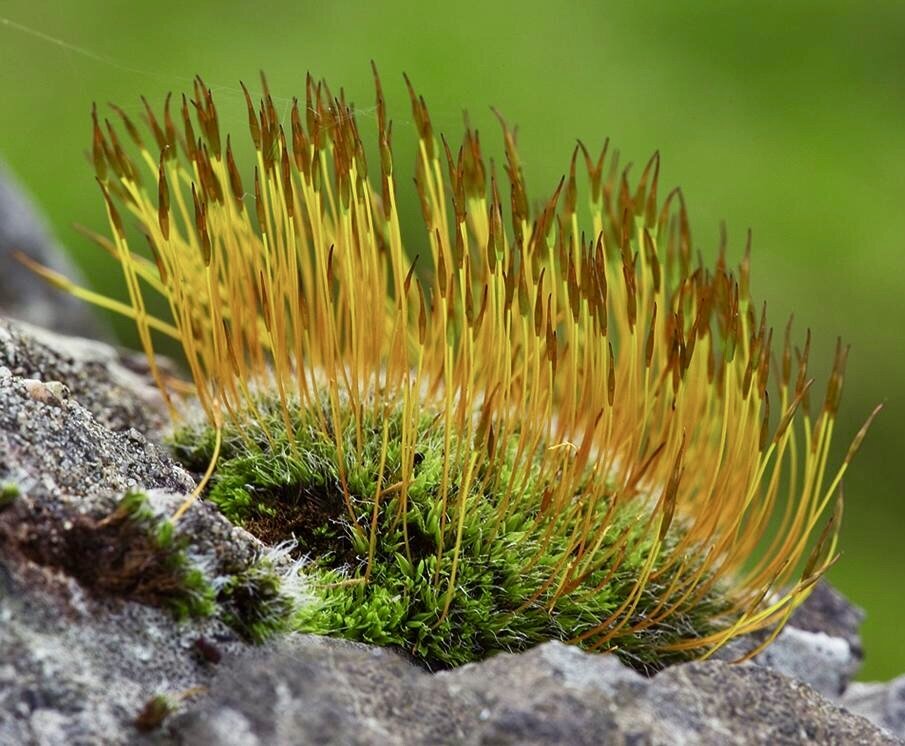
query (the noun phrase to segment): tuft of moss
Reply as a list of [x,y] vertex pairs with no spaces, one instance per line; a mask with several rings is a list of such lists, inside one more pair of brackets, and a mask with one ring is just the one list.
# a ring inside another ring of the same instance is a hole
[[163,694],[157,694],[148,699],[141,711],[134,720],[135,727],[139,732],[148,733],[158,729],[166,718],[174,712],[175,705],[171,698]]
[[177,536],[172,520],[159,516],[151,509],[146,494],[133,490],[125,495],[112,515],[97,525],[102,529],[114,529],[119,535],[110,546],[111,561],[105,570],[105,577],[128,595],[143,597],[171,610],[177,618],[210,616],[215,610],[215,590],[202,571],[192,563],[187,554],[188,538]]
[[[727,603],[717,584],[702,598],[683,604],[682,589],[669,587],[673,576],[657,557],[668,557],[683,533],[678,520],[652,558],[656,532],[651,530],[642,500],[612,510],[602,552],[628,534],[627,550],[618,552],[567,593],[547,582],[567,557],[571,527],[551,532],[538,516],[543,496],[537,493],[520,503],[531,508],[509,513],[500,532],[487,530],[498,519],[503,487],[493,491],[485,485],[506,485],[514,467],[516,442],[505,444],[498,479],[476,479],[466,499],[459,556],[455,560],[460,474],[451,474],[445,511],[441,494],[445,434],[437,419],[425,416],[418,422],[415,457],[404,508],[397,492],[386,493],[375,509],[374,495],[403,479],[400,411],[363,417],[361,433],[351,424],[340,434],[346,461],[340,466],[335,435],[322,430],[315,412],[291,406],[291,437],[276,399],[263,398],[256,403],[256,417],[224,428],[222,452],[206,496],[227,516],[271,544],[294,538],[298,555],[305,557],[314,600],[293,613],[289,603],[258,606],[252,599],[278,598],[280,589],[267,569],[234,578],[228,585],[234,603],[246,610],[239,624],[253,640],[286,628],[401,648],[432,670],[478,661],[498,651],[519,651],[550,639],[573,641],[590,648],[611,650],[639,670],[650,671],[693,656],[693,651],[663,651],[670,643],[710,633]],[[190,469],[203,470],[213,453],[215,434],[207,425],[177,429],[170,440],[175,453]],[[580,639],[608,617],[633,604],[632,621],[602,645],[597,634]],[[540,490],[538,470],[527,469],[524,488],[529,495]],[[675,604],[667,623],[655,621],[658,612]],[[345,505],[340,474],[345,474],[352,512]],[[380,465],[384,436],[387,440],[382,479]],[[450,448],[469,447],[453,435]],[[600,502],[601,521],[611,505]]]
[[19,486],[12,482],[0,482],[0,511],[1,511],[9,507],[14,501],[20,497],[21,493]]
[[87,590],[100,594],[111,595],[169,609],[178,618],[208,616],[215,610],[215,590],[201,570],[192,563],[187,553],[188,539],[177,535],[172,521],[155,513],[150,507],[146,494],[132,490],[124,495],[111,513],[99,520],[85,515],[73,519],[68,530],[61,533],[58,541],[48,541],[42,536],[31,536],[19,545],[29,558],[42,565],[60,568],[80,582]]
[[262,557],[250,566],[228,578],[217,595],[221,619],[246,639],[256,643],[262,642],[274,635],[289,630],[295,605],[292,599],[283,592],[282,580],[271,563]]

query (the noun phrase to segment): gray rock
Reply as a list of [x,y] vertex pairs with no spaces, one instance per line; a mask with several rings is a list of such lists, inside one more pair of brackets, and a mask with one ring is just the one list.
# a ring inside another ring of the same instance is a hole
[[[120,744],[136,742],[250,744],[588,743],[688,744],[896,743],[893,737],[833,704],[809,687],[766,667],[711,661],[673,667],[648,680],[607,655],[590,655],[557,643],[436,674],[425,672],[395,651],[297,634],[254,648],[217,620],[177,621],[150,598],[95,582],[83,565],[103,565],[102,547],[72,538],[109,518],[126,490],[149,490],[149,506],[157,515],[172,515],[195,483],[154,441],[165,418],[158,399],[149,394],[147,380],[109,346],[50,336],[0,321],[0,484],[15,483],[21,494],[0,504],[0,744]],[[759,661],[804,679],[833,694],[849,676],[858,623],[819,620],[848,613],[822,601],[801,628],[789,628]],[[265,547],[203,502],[196,502],[176,525],[177,535],[191,543],[191,561],[215,584],[258,559]],[[895,731],[899,694],[873,689],[845,702]],[[135,722],[157,695],[167,695],[174,713],[149,735],[141,735]],[[277,567],[296,569],[276,554]]]
[[52,287],[14,258],[15,252],[22,252],[36,261],[77,280],[77,275],[61,246],[52,238],[46,224],[7,169],[0,163],[0,284],[0,311],[7,315],[62,332],[93,336],[97,336],[105,330],[85,304]]
[[[863,611],[850,603],[825,581],[820,581],[805,602],[795,610],[789,622],[774,641],[753,659],[754,663],[776,670],[791,678],[807,684],[825,696],[835,700],[843,693],[859,669],[863,656],[858,629],[864,616]],[[744,658],[766,640],[768,632],[764,631],[732,640],[714,655],[717,660],[732,662]]]
[[[133,743],[138,735],[133,722],[153,695],[166,694],[181,702],[211,677],[212,666],[195,648],[197,639],[211,640],[221,656],[247,646],[224,623],[208,620],[177,621],[170,612],[110,591],[108,581],[97,581],[93,569],[111,555],[106,534],[97,540],[89,529],[113,513],[122,495],[131,489],[151,490],[150,505],[160,515],[172,515],[194,486],[193,478],[135,429],[113,431],[100,423],[63,382],[15,376],[8,366],[0,366],[0,483],[15,485],[20,494],[0,508],[0,744]],[[176,534],[190,541],[192,561],[216,584],[217,579],[243,568],[260,555],[263,547],[253,537],[229,523],[211,505],[195,503],[177,525]],[[60,375],[85,393],[100,417],[112,422],[124,412],[122,401],[132,396],[125,387],[113,397],[110,389],[91,397],[89,369],[101,392],[106,379],[95,365],[56,354],[4,326],[0,326],[0,346],[5,359],[34,376]]]
[[85,592],[63,572],[8,556],[7,546],[0,543],[0,744],[133,744],[139,733],[132,725],[148,698],[161,693],[177,697],[205,684],[212,677],[213,667],[194,653],[194,642],[200,637],[216,641],[226,655],[243,645],[230,630],[217,622],[177,624],[169,613],[149,606],[95,597]]
[[135,370],[129,355],[105,343],[84,338],[61,335],[28,325],[0,318],[0,366],[8,368],[11,374],[19,377],[63,384],[74,399],[91,412],[99,424],[113,430],[136,429],[146,435],[155,436],[168,420],[164,400],[147,375]]
[[485,662],[434,675],[422,671],[397,654],[333,640],[296,636],[284,639],[267,650],[233,660],[217,672],[203,701],[170,723],[167,734],[179,744],[228,743],[243,746],[290,744],[580,744],[623,743],[646,744],[893,744],[897,742],[864,719],[839,708],[813,690],[764,667],[711,662],[677,665],[648,680],[625,667],[612,656],[587,654],[553,641],[520,655],[499,655]]
[[755,659],[755,663],[777,671],[789,677],[808,684],[826,697],[837,698],[843,693],[860,666],[860,657],[856,655],[845,638],[832,636],[824,632],[811,632],[788,624],[773,643]]
[[841,638],[847,641],[854,656],[859,660],[863,659],[863,652],[859,633],[860,627],[865,617],[864,611],[853,604],[823,579],[815,587],[805,602],[793,614],[790,620],[790,625],[807,632],[824,633],[831,637]]
[[905,739],[905,674],[889,682],[853,683],[846,691],[841,700],[842,705],[847,709],[862,716],[883,727],[899,738]]

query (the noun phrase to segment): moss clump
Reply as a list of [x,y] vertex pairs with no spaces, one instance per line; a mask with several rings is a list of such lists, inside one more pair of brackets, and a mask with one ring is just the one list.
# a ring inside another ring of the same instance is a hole
[[21,494],[19,487],[15,483],[9,482],[0,482],[0,511],[4,510],[12,504]]
[[172,611],[178,618],[208,616],[215,611],[215,591],[201,570],[194,565],[187,556],[188,538],[176,536],[174,524],[168,519],[159,517],[149,506],[147,496],[139,491],[126,494],[113,514],[101,523],[120,530],[120,547],[113,546],[112,550],[117,553],[107,571],[127,595],[149,596]]
[[37,536],[20,544],[28,557],[40,564],[60,568],[78,580],[84,587],[93,592],[112,595],[169,609],[179,618],[210,615],[214,610],[215,591],[202,572],[192,564],[186,553],[187,539],[176,536],[172,521],[157,515],[149,506],[147,496],[140,492],[128,492],[110,514],[101,519],[82,516],[74,520],[69,530],[61,533],[59,541],[49,541]]
[[247,568],[229,577],[218,593],[217,600],[220,605],[220,615],[223,621],[248,640],[259,643],[276,634],[290,629],[292,616],[295,606],[293,600],[283,592],[281,578],[269,561],[260,559]]
[[[624,535],[630,539],[571,591],[559,593],[548,581],[567,558],[572,526],[549,531],[549,523],[538,519],[543,495],[538,471],[520,467],[529,499],[520,500],[521,509],[508,511],[499,531],[488,530],[500,519],[501,486],[506,484],[513,468],[515,443],[505,444],[497,480],[481,474],[466,496],[458,561],[455,552],[461,474],[451,474],[445,514],[441,494],[445,438],[436,418],[423,417],[417,427],[417,449],[404,508],[398,492],[387,488],[403,480],[402,418],[398,410],[382,417],[364,415],[361,431],[351,424],[341,433],[345,462],[341,471],[334,434],[322,430],[315,412],[292,408],[293,440],[288,435],[277,402],[263,400],[241,427],[225,426],[222,452],[207,496],[224,514],[272,543],[295,538],[299,555],[308,557],[314,600],[285,622],[295,629],[402,648],[430,668],[445,668],[481,659],[496,651],[518,651],[549,639],[576,640],[628,605],[634,605],[630,623],[611,639],[602,640],[599,630],[582,642],[587,646],[612,650],[640,670],[653,670],[692,654],[663,651],[665,644],[711,632],[726,602],[715,590],[684,604],[680,588],[671,587],[669,569],[650,557],[656,536],[639,501],[605,515],[611,506],[601,502],[599,519],[611,525],[599,550],[602,557]],[[206,426],[178,430],[171,439],[175,452],[189,468],[204,469],[213,452],[214,432]],[[678,528],[668,534],[658,556],[668,556],[681,535]],[[346,509],[340,474],[345,474],[352,510]],[[655,621],[657,613],[676,604],[666,623]],[[384,494],[374,514],[379,480]],[[254,622],[249,623],[250,637],[261,637]],[[379,468],[385,437],[386,443],[382,481]],[[466,447],[452,436],[450,448]],[[236,579],[233,588],[240,589],[245,581]],[[260,615],[273,621],[273,612]]]

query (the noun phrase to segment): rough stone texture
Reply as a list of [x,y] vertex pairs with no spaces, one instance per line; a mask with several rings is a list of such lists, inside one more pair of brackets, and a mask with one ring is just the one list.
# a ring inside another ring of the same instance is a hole
[[860,657],[854,655],[851,646],[846,639],[829,635],[824,632],[812,632],[788,625],[767,649],[756,658],[758,664],[775,670],[789,677],[806,683],[825,696],[835,698],[842,694],[860,666]]
[[148,378],[134,363],[132,354],[124,353],[105,343],[78,337],[65,336],[17,322],[0,319],[0,365],[9,369],[12,374],[22,378],[61,383],[67,387],[71,396],[92,413],[99,424],[113,430],[136,429],[146,435],[155,436],[168,420],[163,398]]
[[883,683],[874,682],[868,683],[856,682],[850,685],[841,699],[841,703],[846,709],[863,716],[905,741],[905,674],[889,682]]
[[66,258],[64,251],[52,237],[45,223],[4,165],[0,162],[0,276],[0,311],[7,315],[62,332],[97,336],[102,328],[87,306],[51,287],[13,257],[17,251],[72,278],[78,275]]
[[395,654],[334,641],[298,636],[283,640],[267,652],[239,659],[222,667],[211,682],[209,695],[196,707],[172,720],[167,735],[180,744],[216,743],[243,746],[270,744],[582,744],[621,743],[648,744],[892,744],[898,742],[863,719],[841,710],[806,686],[762,667],[711,662],[679,665],[646,680],[611,657],[590,655],[553,641],[521,655],[500,655],[482,663],[435,675],[419,670]]
[[207,683],[214,668],[195,652],[195,641],[202,636],[228,652],[242,646],[231,631],[217,622],[176,624],[168,612],[147,606],[91,597],[64,574],[7,556],[4,546],[0,546],[0,743],[60,746],[67,744],[133,744],[138,734],[132,724],[148,699],[158,693],[174,695]]
[[801,630],[817,633],[824,633],[831,637],[843,638],[848,643],[854,656],[861,661],[863,654],[859,633],[860,626],[865,617],[864,611],[850,602],[838,591],[824,581],[820,581],[803,605],[796,610],[790,621],[793,626]]
[[[829,589],[818,589],[772,648],[753,665],[733,666],[720,661],[682,665],[646,680],[610,656],[593,656],[556,643],[432,676],[397,653],[336,640],[294,635],[254,649],[217,621],[176,622],[168,612],[80,586],[67,563],[45,561],[80,521],[108,516],[126,489],[150,489],[150,505],[160,515],[171,515],[194,483],[153,441],[163,417],[142,376],[126,369],[118,352],[104,345],[51,337],[0,321],[0,483],[15,482],[22,494],[0,510],[0,744],[214,743],[241,746],[256,744],[599,743],[674,744],[896,743],[893,737],[831,703],[808,686],[767,668],[772,665],[834,696],[847,683],[859,654],[858,615]],[[261,544],[200,501],[180,521],[176,530],[192,542],[192,560],[214,580],[244,567],[261,553]],[[843,702],[895,732],[901,722],[901,684],[889,689],[850,687]],[[177,710],[151,735],[140,735],[134,721],[151,697],[168,694]]]
[[[192,478],[134,428],[113,431],[100,423],[55,377],[79,385],[101,418],[112,424],[129,411],[130,390],[112,390],[115,386],[94,363],[58,355],[2,325],[0,329],[0,348],[4,359],[32,377],[49,373],[45,380],[15,376],[8,367],[0,366],[0,483],[16,485],[21,494],[0,509],[0,744],[132,743],[138,735],[132,724],[147,700],[156,694],[178,695],[206,683],[213,667],[198,655],[194,642],[203,637],[226,652],[245,646],[230,629],[215,620],[178,623],[169,612],[82,588],[70,572],[77,559],[60,563],[60,547],[69,547],[68,536],[86,520],[100,520],[111,513],[126,490],[151,490],[151,508],[162,515],[172,515],[194,486]],[[208,504],[196,503],[178,524],[177,533],[190,539],[192,560],[214,580],[245,566],[261,553],[261,545],[247,533],[233,526]],[[98,386],[98,394],[90,390],[92,379]]]
[[134,429],[113,432],[96,421],[89,411],[72,398],[67,388],[57,382],[14,376],[7,367],[0,367],[0,478],[16,483],[24,494],[23,499],[32,501],[36,510],[46,507],[39,502],[70,496],[84,496],[101,493],[121,495],[133,487],[166,489],[172,492],[190,491],[193,485],[191,477]]
[[[806,683],[825,696],[835,699],[842,694],[859,669],[863,656],[858,630],[864,615],[863,611],[852,604],[826,582],[821,580],[807,599],[793,614],[789,623],[771,645],[754,659],[754,663],[774,669],[793,679]],[[735,639],[716,652],[715,659],[731,662],[742,658],[766,639],[767,632],[760,632],[745,638]]]

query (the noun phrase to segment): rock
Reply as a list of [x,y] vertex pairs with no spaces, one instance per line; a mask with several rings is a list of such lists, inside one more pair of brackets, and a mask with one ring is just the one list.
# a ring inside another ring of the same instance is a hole
[[[146,435],[156,438],[168,420],[163,398],[148,377],[130,368],[130,355],[102,342],[83,338],[66,336],[0,318],[0,366],[6,367],[12,375],[39,382],[61,394],[63,388],[93,415],[99,424],[116,431],[135,428]],[[39,388],[35,388],[35,395],[41,395]]]
[[848,642],[854,656],[860,661],[863,657],[859,629],[865,617],[864,611],[850,602],[823,579],[816,586],[805,602],[793,614],[790,620],[791,625],[801,630],[818,633],[824,633],[831,637],[841,638]]
[[333,640],[293,635],[267,650],[236,659],[217,670],[207,696],[188,712],[174,718],[166,733],[179,744],[222,743],[244,746],[271,744],[588,744],[613,743],[664,744],[893,744],[898,742],[862,718],[840,709],[808,687],[761,666],[705,662],[673,666],[649,680],[622,665],[613,655],[591,655],[553,641],[519,655],[499,655],[484,662],[433,675],[420,670],[396,653]]
[[[148,581],[157,570],[147,556],[137,565],[132,561],[144,537],[134,530],[117,533],[110,521],[126,491],[149,490],[148,505],[154,515],[171,516],[195,486],[192,477],[134,428],[112,431],[68,393],[70,387],[111,422],[126,426],[121,419],[138,401],[128,387],[117,389],[105,366],[63,355],[2,323],[0,339],[0,484],[14,485],[13,497],[0,507],[0,744],[134,743],[137,733],[133,723],[148,699],[162,693],[180,701],[212,677],[210,657],[199,655],[197,641],[203,639],[223,657],[248,646],[235,631],[216,619],[190,619],[180,622],[167,608],[157,608]],[[215,589],[218,580],[249,566],[264,550],[255,538],[231,524],[208,504],[195,503],[175,528],[175,537],[191,545],[189,560],[206,574]],[[9,364],[28,371],[29,379],[13,374]],[[46,379],[50,376],[64,378],[67,384]]]
[[[832,703],[793,676],[832,696],[845,686],[859,657],[858,614],[828,587],[797,611],[794,621],[755,665],[733,665],[717,660],[674,666],[648,680],[608,655],[591,655],[558,643],[431,675],[397,652],[331,639],[292,634],[255,647],[243,639],[247,597],[263,555],[284,580],[282,589],[295,604],[305,602],[304,580],[285,552],[267,548],[203,501],[196,501],[171,530],[185,568],[200,577],[219,605],[213,617],[177,620],[167,604],[174,580],[183,582],[144,527],[123,513],[123,494],[143,490],[141,506],[154,531],[184,503],[195,482],[157,443],[166,413],[139,369],[108,345],[56,336],[0,320],[0,744],[216,743],[220,744],[569,743],[710,744],[897,743],[892,733],[901,733],[903,686],[850,686],[842,702],[888,728],[888,734]],[[242,577],[239,593],[228,595],[231,580]]]
[[[825,696],[835,700],[843,693],[856,674],[863,658],[859,628],[865,614],[822,579],[804,603],[795,610],[789,622],[773,643],[753,659],[755,663],[776,670],[793,679],[806,683]],[[735,639],[716,652],[715,659],[732,662],[742,658],[766,640],[768,632],[759,632],[748,637]]]
[[218,622],[177,624],[168,612],[145,605],[92,597],[64,574],[7,557],[7,547],[0,544],[0,744],[46,744],[56,746],[75,743],[118,744],[134,743],[137,733],[131,725],[147,699],[157,693],[180,694],[209,681],[214,668],[191,653],[194,640],[201,633],[215,640],[227,652],[243,645],[230,630]]
[[4,269],[0,273],[0,312],[31,323],[64,332],[97,337],[104,329],[85,304],[52,287],[14,258],[15,252],[22,252],[38,262],[54,269],[71,278],[77,278],[77,273],[67,259],[65,251],[51,236],[45,223],[6,168],[0,162],[0,265]]
[[886,729],[894,735],[905,741],[905,674],[889,682],[881,683],[876,682],[866,683],[856,682],[852,684],[841,699],[841,703],[846,709],[863,716]]
[[780,672],[789,677],[808,684],[823,695],[832,698],[837,698],[843,693],[860,666],[860,657],[855,655],[848,641],[843,638],[831,636],[824,632],[812,632],[790,625],[785,627],[775,641],[757,657],[756,663]]

